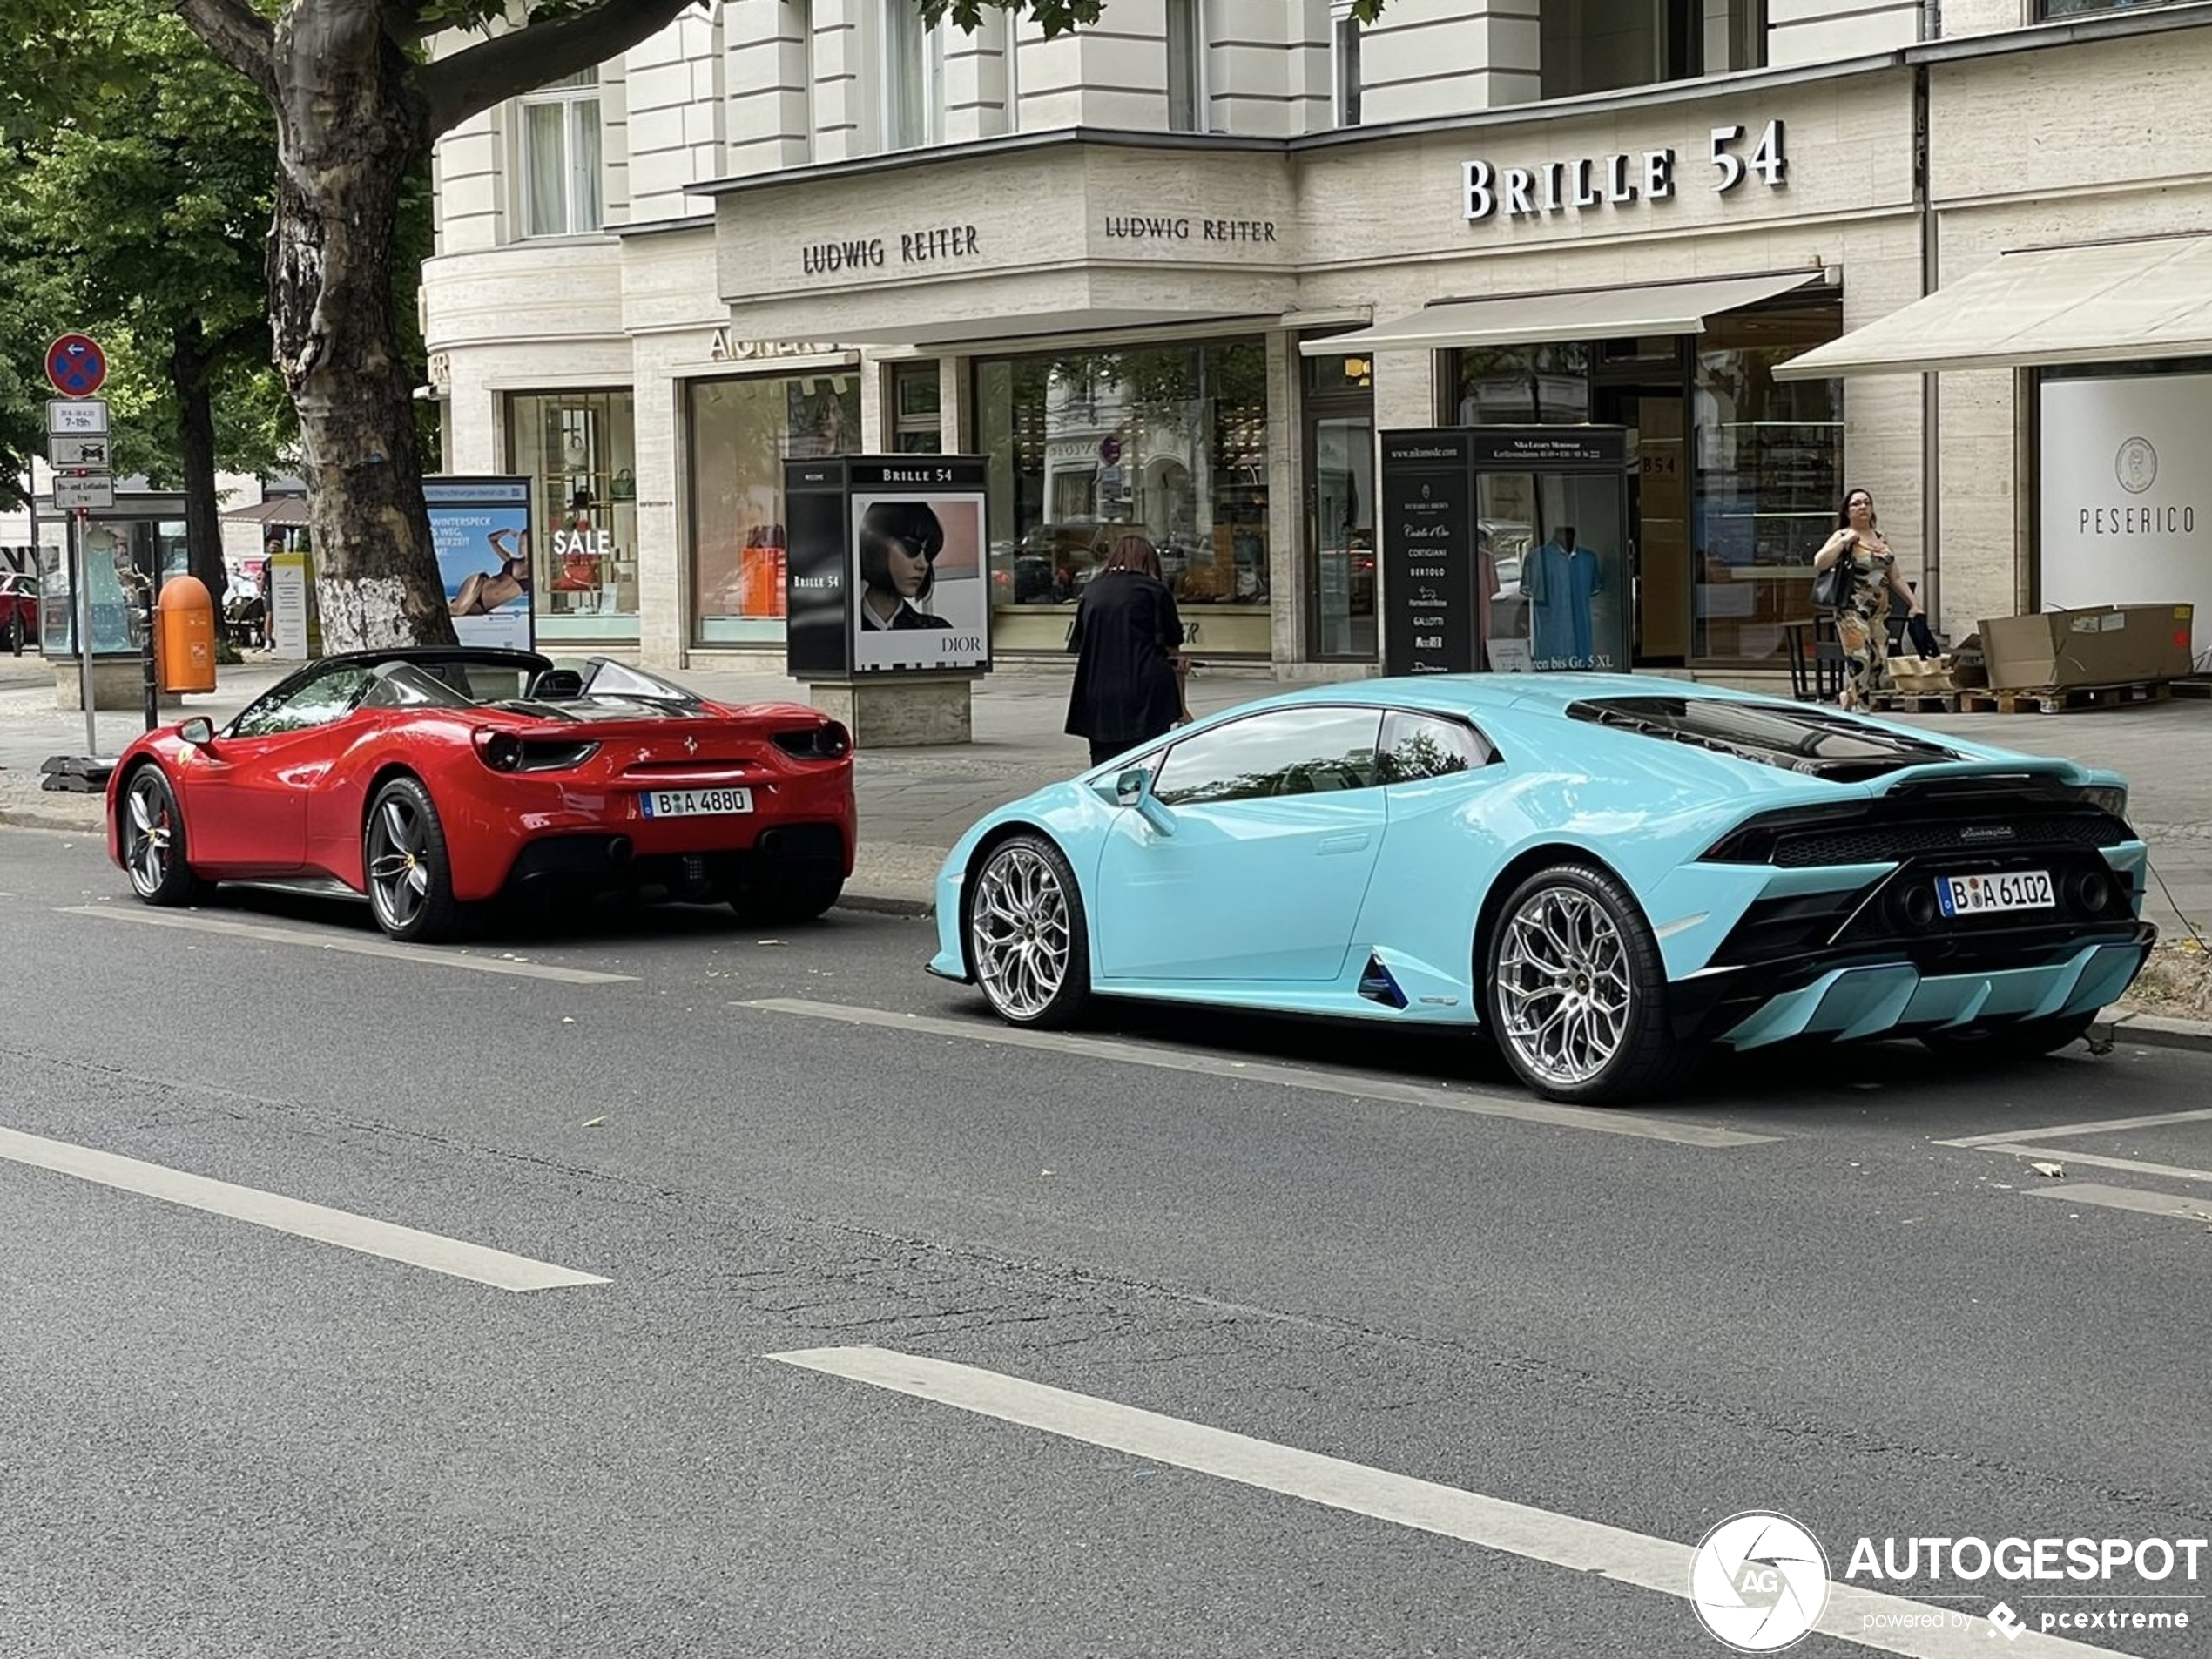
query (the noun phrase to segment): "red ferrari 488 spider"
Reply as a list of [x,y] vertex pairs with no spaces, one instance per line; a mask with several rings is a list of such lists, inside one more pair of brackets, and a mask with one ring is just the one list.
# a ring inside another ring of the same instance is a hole
[[189,903],[214,881],[333,883],[369,900],[379,924],[394,938],[427,941],[452,934],[468,906],[499,896],[585,888],[671,899],[728,900],[746,921],[773,924],[814,918],[831,907],[852,869],[857,827],[848,732],[816,710],[791,703],[725,707],[637,668],[597,658],[574,668],[525,651],[403,647],[322,658],[275,685],[218,732],[205,716],[145,734],[122,754],[107,784],[108,849],[146,903]]

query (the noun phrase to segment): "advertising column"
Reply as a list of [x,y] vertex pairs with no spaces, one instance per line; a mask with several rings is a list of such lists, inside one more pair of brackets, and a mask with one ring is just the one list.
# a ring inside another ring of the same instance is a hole
[[1385,431],[1381,438],[1382,511],[1378,516],[1385,671],[1392,675],[1469,671],[1475,667],[1476,596],[1470,432],[1453,430]]
[[988,585],[981,550],[987,462],[979,457],[855,457],[849,463],[852,494],[853,664],[855,673],[890,670],[978,671],[989,669]]

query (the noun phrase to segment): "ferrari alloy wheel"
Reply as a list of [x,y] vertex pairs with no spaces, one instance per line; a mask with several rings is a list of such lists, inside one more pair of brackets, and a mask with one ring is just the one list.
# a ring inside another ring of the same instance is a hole
[[1621,1100],[1660,1089],[1689,1056],[1672,1049],[1663,1016],[1664,973],[1657,946],[1630,894],[1611,873],[1583,865],[1563,865],[1534,873],[1508,896],[1490,934],[1486,1004],[1494,1037],[1514,1070],[1536,1092],[1554,1099],[1590,1104]]
[[425,788],[415,779],[403,776],[391,779],[377,792],[369,811],[364,833],[364,872],[368,895],[379,925],[393,939],[426,943],[448,937],[454,932],[461,912],[453,893],[450,861],[440,819]]
[[2059,1051],[2086,1035],[2098,1016],[2094,1012],[2019,1021],[2012,1023],[1924,1033],[1920,1041],[1936,1055],[1976,1063],[2031,1060]]
[[1055,845],[1042,837],[1023,833],[993,846],[969,884],[965,915],[966,944],[971,971],[994,1010],[1010,1024],[1056,1027],[1071,1022],[1089,996],[1087,927],[1073,871]]
[[124,863],[137,896],[148,904],[169,907],[186,904],[200,895],[202,886],[186,864],[186,844],[182,816],[171,785],[158,765],[150,762],[140,766],[127,781],[121,804],[120,844]]

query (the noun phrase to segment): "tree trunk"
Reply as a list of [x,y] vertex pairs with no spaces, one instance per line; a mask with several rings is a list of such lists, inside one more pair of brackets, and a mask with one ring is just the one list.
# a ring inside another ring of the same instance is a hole
[[227,583],[216,480],[216,448],[209,354],[200,321],[193,317],[179,323],[172,343],[171,379],[179,413],[179,454],[184,478],[186,533],[190,572],[206,585],[220,617]]
[[401,191],[411,165],[429,149],[428,114],[410,88],[405,59],[381,31],[374,6],[291,4],[276,21],[274,64],[280,152],[275,217],[270,253],[275,359],[299,412],[324,647],[332,651],[396,644],[453,644],[456,638],[428,533],[413,395],[392,313],[392,263]]

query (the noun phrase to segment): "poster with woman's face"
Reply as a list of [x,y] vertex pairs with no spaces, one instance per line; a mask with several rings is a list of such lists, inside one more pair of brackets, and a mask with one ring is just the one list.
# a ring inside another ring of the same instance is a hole
[[980,493],[925,493],[863,489],[852,496],[853,668],[857,671],[897,669],[971,670],[988,667],[987,580],[981,557],[984,499]]

